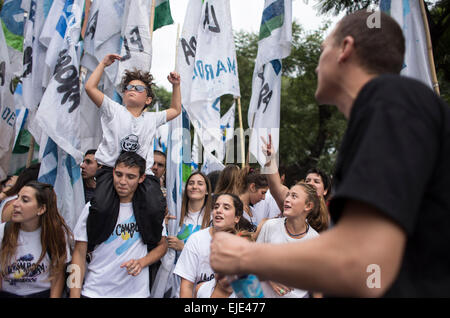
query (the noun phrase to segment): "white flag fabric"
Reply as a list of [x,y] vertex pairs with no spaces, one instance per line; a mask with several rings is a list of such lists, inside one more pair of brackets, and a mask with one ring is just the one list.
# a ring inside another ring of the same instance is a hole
[[202,166],[201,171],[206,175],[214,171],[219,171],[224,170],[225,166],[222,162],[218,160],[218,158],[210,153],[206,152],[204,152],[204,161]]
[[75,162],[74,158],[61,149],[56,144],[50,137],[46,140],[41,142],[41,148],[44,148],[39,174],[38,181],[53,185],[57,198],[58,211],[64,219],[69,228],[73,231],[79,217],[85,205],[83,184],[82,182],[80,166]]
[[36,109],[43,95],[43,89],[42,85],[43,79],[43,75],[45,71],[45,62],[46,48],[39,40],[45,21],[45,5],[49,6],[49,0],[39,1],[31,0],[29,8],[26,9],[28,16],[25,26],[24,37],[24,47],[23,70],[22,80],[23,86],[23,97],[26,107],[33,111]]
[[[41,146],[40,152],[41,164],[38,181],[49,183],[53,185],[58,199],[58,210],[72,230],[84,205],[84,197],[82,179],[79,165],[83,159],[83,154],[80,149],[80,92],[79,69],[79,58],[75,49],[80,36],[83,0],[66,0],[60,13],[58,22],[55,27],[54,34],[47,52],[47,65],[54,64],[54,70],[38,109],[33,124],[40,127],[42,131],[40,136],[34,136]],[[49,56],[55,56],[57,61],[48,61]]]
[[230,108],[224,116],[222,116],[220,125],[221,137],[221,146],[219,150],[218,149],[218,154],[217,158],[222,162],[224,161],[226,155],[227,145],[228,142],[233,139],[234,135],[235,112],[236,107],[234,102]]
[[[176,216],[176,219],[169,221],[167,228],[168,236],[176,236],[178,231],[180,219],[183,188],[185,179],[188,176],[182,172],[185,170],[190,171],[190,152],[183,152],[183,149],[191,149],[186,144],[187,140],[190,144],[189,119],[186,111],[182,108],[182,113],[173,120],[169,122],[169,129],[168,146],[166,164],[166,182],[167,194],[166,198],[167,202],[168,214]],[[174,298],[179,294],[180,280],[178,276],[172,273],[175,267],[176,251],[169,248],[167,252],[161,260],[161,265],[156,276],[151,295],[152,298]]]
[[152,0],[127,0],[125,4],[124,19],[121,34],[121,45],[120,54],[122,58],[118,63],[118,69],[115,84],[118,89],[120,89],[120,83],[125,70],[130,70],[135,69],[150,72],[152,56],[152,47],[150,31],[150,16],[152,4]]
[[248,121],[249,125],[252,129],[249,147],[251,153],[257,160],[260,165],[264,167],[266,158],[262,151],[262,145],[261,137],[265,138],[268,142],[268,134],[272,134],[272,142],[275,152],[278,153],[279,141],[280,113],[281,79],[281,60],[290,54],[292,35],[292,0],[266,0],[264,7],[259,37],[257,58],[253,75],[252,94],[248,114]]
[[[80,110],[79,112],[80,98],[79,67],[78,58],[75,47],[80,35],[80,26],[82,10],[82,0],[67,0],[64,8],[61,14],[52,43],[61,43],[56,54],[52,53],[56,58],[54,72],[42,99],[35,119],[39,125],[51,139],[53,139],[57,145],[74,158],[79,164],[83,159],[83,155],[80,149]],[[57,48],[51,46],[48,51],[47,58],[51,48]]]
[[16,118],[13,93],[10,90],[12,75],[10,68],[10,62],[9,53],[4,34],[2,29],[0,29],[0,116],[0,180],[3,180],[8,174],[9,163],[11,156],[12,148],[14,144],[15,130],[15,120]]
[[405,42],[406,46],[404,66],[401,72],[402,75],[414,78],[424,83],[433,89],[433,85],[429,60],[427,50],[427,43],[423,18],[421,13],[420,0],[404,0],[400,1],[382,0],[379,8],[392,16],[399,24],[402,27],[405,38]]
[[220,142],[220,109],[218,103],[220,96],[227,94],[231,94],[235,96],[240,96],[237,64],[232,27],[229,1],[210,0],[206,1],[198,0],[190,0],[187,10],[183,27],[182,35],[178,44],[178,56],[177,65],[181,78],[181,89],[183,104],[194,126],[197,130],[205,150],[211,152],[215,150],[209,147],[213,144],[210,140],[215,139],[215,143]]

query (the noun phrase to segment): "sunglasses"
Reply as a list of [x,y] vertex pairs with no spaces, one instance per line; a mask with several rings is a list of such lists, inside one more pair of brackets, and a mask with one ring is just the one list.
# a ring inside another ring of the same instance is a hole
[[129,91],[133,89],[138,92],[140,93],[146,91],[146,87],[142,85],[134,85],[128,84],[125,88],[125,90]]

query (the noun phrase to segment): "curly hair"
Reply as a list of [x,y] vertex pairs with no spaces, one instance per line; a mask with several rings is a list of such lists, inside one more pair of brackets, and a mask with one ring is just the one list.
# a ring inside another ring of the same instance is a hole
[[[148,72],[146,72],[142,71],[135,68],[131,71],[132,70],[125,70],[125,73],[122,78],[121,84],[122,92],[126,91],[126,87],[131,81],[136,80],[142,81],[146,87],[147,97],[151,97],[153,102],[155,96],[152,89],[153,86],[157,86],[153,83],[154,79],[153,76]],[[150,104],[146,104],[144,108],[145,108],[151,105]]]

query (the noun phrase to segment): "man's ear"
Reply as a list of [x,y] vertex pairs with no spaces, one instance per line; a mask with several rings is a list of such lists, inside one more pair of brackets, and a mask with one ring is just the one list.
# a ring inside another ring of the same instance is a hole
[[346,36],[343,40],[340,47],[340,54],[338,58],[338,62],[341,63],[347,61],[349,57],[353,54],[355,49],[354,44],[354,38],[351,36]]
[[143,175],[139,177],[139,181],[137,182],[142,183],[145,179],[146,177],[145,172]]

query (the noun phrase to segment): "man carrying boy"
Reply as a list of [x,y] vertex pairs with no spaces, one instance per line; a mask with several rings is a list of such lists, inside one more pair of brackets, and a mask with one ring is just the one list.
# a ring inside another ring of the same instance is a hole
[[[113,170],[113,189],[114,195],[120,202],[119,213],[114,226],[110,232],[107,240],[96,246],[92,253],[88,252],[89,238],[87,226],[90,203],[86,205],[80,217],[74,230],[75,246],[72,259],[72,264],[77,265],[78,271],[74,272],[80,276],[75,280],[82,284],[71,286],[70,297],[78,297],[82,296],[91,298],[104,297],[150,297],[149,278],[149,266],[159,260],[167,252],[167,244],[165,238],[161,238],[160,230],[160,239],[155,248],[150,247],[143,242],[142,236],[148,229],[138,227],[137,219],[132,202],[135,193],[139,185],[143,183],[145,178],[145,160],[134,152],[124,152],[119,157]],[[86,255],[90,255],[87,262]]]
[[90,77],[85,86],[87,94],[100,110],[100,116],[103,134],[102,140],[97,150],[95,158],[102,167],[97,174],[95,194],[91,201],[90,211],[87,221],[88,253],[92,251],[96,245],[100,244],[108,239],[116,223],[119,212],[119,201],[113,188],[112,167],[122,151],[135,152],[145,159],[146,163],[144,180],[137,188],[133,196],[132,204],[136,221],[144,242],[150,249],[156,246],[161,239],[162,225],[166,203],[160,188],[159,180],[152,173],[153,159],[153,144],[156,131],[159,126],[173,119],[181,113],[180,75],[174,72],[170,73],[168,80],[173,86],[172,100],[170,109],[159,112],[145,112],[145,108],[150,105],[154,96],[151,88],[153,79],[150,73],[136,70],[132,71],[126,70],[121,83],[123,94],[123,106],[113,101],[97,88],[105,68],[121,58],[118,54],[108,54],[99,64]]

